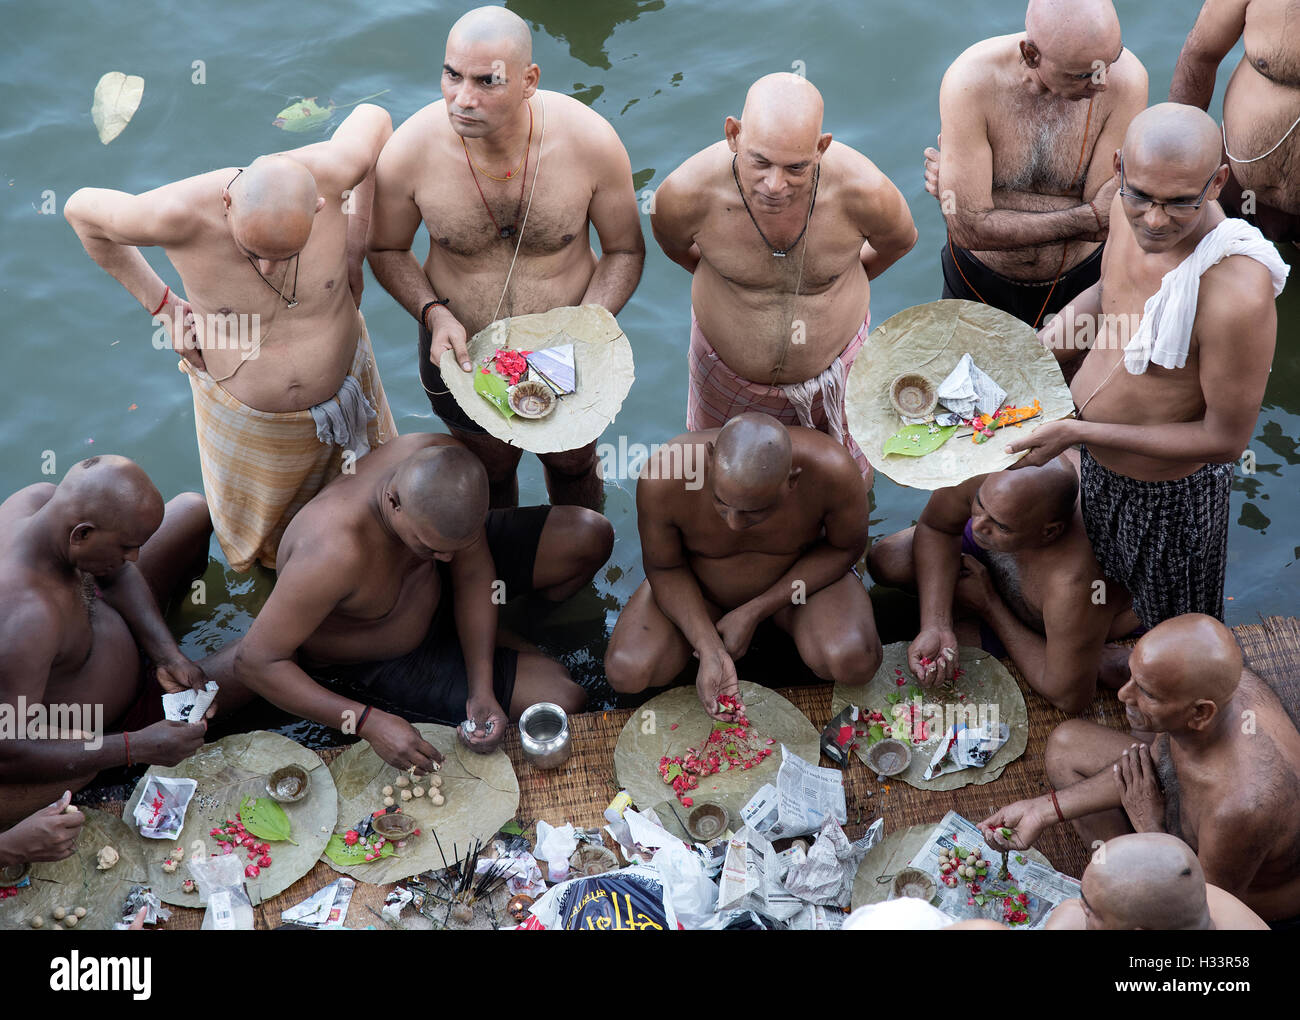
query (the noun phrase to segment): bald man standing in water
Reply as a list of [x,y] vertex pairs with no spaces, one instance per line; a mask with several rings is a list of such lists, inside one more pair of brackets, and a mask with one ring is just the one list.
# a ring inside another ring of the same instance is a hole
[[1006,311],[1036,327],[1096,281],[1100,268],[1100,243],[1108,235],[1110,204],[1116,188],[1111,158],[1132,118],[1147,105],[1147,73],[1137,58],[1123,46],[1119,22],[1110,0],[1030,0],[1023,33],[993,37],[969,47],[948,69],[940,89],[941,150],[927,149],[926,187],[940,202],[949,233],[941,255],[945,297],[981,301]]
[[[64,211],[90,255],[155,317],[154,346],[175,349],[191,385],[204,486],[217,536],[233,570],[248,571],[256,561],[275,569],[275,551],[287,522],[329,479],[396,433],[359,307],[374,165],[392,126],[386,111],[364,104],[352,112],[328,140],[255,160],[246,168],[217,169],[138,195],[87,187],[70,196]],[[180,277],[184,298],[152,270],[139,248],[161,245]]]
[[1040,337],[1062,363],[1081,362],[1070,383],[1078,418],[1049,423],[1007,447],[1008,452],[1029,451],[1017,466],[1042,464],[1080,442],[1081,504],[1087,533],[1105,575],[1128,588],[1137,614],[1147,628],[1182,613],[1201,612],[1222,619],[1229,505],[1234,463],[1251,440],[1267,382],[1276,342],[1276,302],[1289,270],[1254,226],[1225,216],[1215,199],[1228,176],[1215,123],[1203,110],[1163,103],[1136,116],[1113,162],[1123,188],[1115,197],[1100,281],[1078,297]]
[[395,440],[358,463],[356,474],[337,477],[290,523],[279,550],[281,565],[275,589],[235,653],[237,674],[247,685],[286,711],[366,738],[383,760],[398,768],[429,768],[441,758],[410,722],[475,723],[467,735],[470,748],[485,753],[499,745],[507,728],[530,704],[549,700],[570,711],[580,711],[586,696],[560,663],[535,653],[497,645],[498,605],[532,591],[551,601],[562,601],[586,585],[611,552],[613,535],[609,522],[597,512],[578,507],[537,507],[489,511],[488,483],[482,464],[454,439],[442,434],[413,434]]
[[[517,467],[522,450],[497,439],[470,418],[445,385],[439,366],[443,353],[452,351],[461,371],[471,372],[466,340],[497,319],[594,302],[617,314],[637,287],[645,253],[628,156],[611,124],[576,99],[538,88],[540,70],[532,60],[532,35],[521,17],[501,7],[482,7],[463,15],[448,34],[441,76],[443,99],[416,112],[394,133],[379,162],[369,258],[376,278],[419,323],[419,371],[430,405],[458,440],[480,457],[488,473],[493,507],[514,506],[518,500]],[[604,492],[594,441],[580,449],[540,455],[551,503],[599,507]],[[422,267],[410,248],[422,222],[431,242]],[[601,242],[599,258],[590,245],[593,225]],[[586,385],[601,386],[600,379],[587,378]]]
[[1228,214],[1254,222],[1271,241],[1300,243],[1300,176],[1294,168],[1300,155],[1300,33],[1296,26],[1300,5],[1294,0],[1206,0],[1181,52],[1170,88],[1169,101],[1210,109],[1219,64],[1244,36],[1245,54],[1230,78],[1223,99],[1222,132],[1227,160],[1232,172],[1218,200]]
[[[1207,615],[1191,614],[1162,623],[1140,638],[1131,656],[1131,679],[1118,693],[1135,734],[1155,735],[1150,744],[1087,720],[1069,720],[1053,730],[1045,754],[1046,773],[1054,789],[1052,794],[1010,804],[979,824],[992,848],[1025,849],[1049,825],[1070,820],[1087,847],[1129,832],[1167,832],[1187,842],[1198,856],[1206,880],[1238,898],[1273,926],[1300,915],[1300,879],[1295,864],[1300,855],[1300,734],[1272,690],[1243,666],[1241,652],[1230,630]],[[1010,840],[1004,840],[999,830],[1004,826],[1014,830]]]
[[803,77],[784,73],[765,76],[749,88],[741,118],[726,117],[723,139],[685,161],[656,189],[651,219],[655,237],[667,256],[693,274],[687,428],[692,431],[718,428],[743,411],[762,411],[789,425],[802,425],[823,431],[850,450],[869,489],[873,470],[850,435],[844,412],[845,380],[869,330],[870,283],[911,249],[918,236],[903,195],[868,158],[822,132],[823,100],[817,89]]
[[772,416],[746,412],[719,429],[687,433],[667,444],[648,462],[637,485],[638,520],[646,578],[621,612],[605,659],[607,678],[616,691],[630,693],[669,684],[695,656],[700,661],[696,685],[704,709],[717,720],[733,718],[718,705],[720,695],[740,696],[734,663],[745,655],[757,626],[768,618],[791,635],[805,664],[822,679],[835,683],[866,684],[883,658],[869,598],[853,567],[866,548],[868,499],[850,454],[828,436],[803,428],[782,426]]
[[1185,842],[1167,833],[1135,833],[1116,837],[1105,842],[1096,851],[1083,875],[1081,897],[1062,902],[1047,919],[1045,930],[1268,930],[1268,925],[1244,903],[1219,887],[1207,884],[1198,857]]
[[[184,492],[166,504],[144,470],[125,457],[102,455],[76,463],[57,487],[46,482],[20,489],[0,505],[0,707],[10,722],[7,739],[0,739],[0,827],[47,806],[66,790],[79,790],[104,769],[132,764],[175,765],[203,745],[205,725],[163,721],[162,693],[203,688],[208,679],[220,683],[219,708],[233,708],[246,698],[229,671],[230,657],[219,654],[195,664],[179,650],[159,611],[205,566],[211,527],[202,496]],[[52,732],[63,710],[75,709],[84,738]],[[44,733],[28,729],[35,707],[43,706],[52,723]]]

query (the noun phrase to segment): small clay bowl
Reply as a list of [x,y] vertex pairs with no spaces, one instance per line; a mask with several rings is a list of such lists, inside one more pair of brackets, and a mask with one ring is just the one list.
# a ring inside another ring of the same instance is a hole
[[15,863],[0,869],[0,886],[13,886],[20,882],[23,878],[30,870],[31,865],[28,863]]
[[911,760],[911,751],[907,744],[891,738],[886,738],[871,746],[867,753],[867,763],[878,775],[885,776],[897,775],[907,769]]
[[687,817],[686,826],[692,837],[704,843],[721,835],[728,828],[729,816],[727,809],[719,804],[707,802],[696,806]]
[[618,860],[614,852],[606,847],[582,844],[570,859],[571,873],[578,876],[589,877],[618,869]]
[[515,921],[521,923],[527,919],[531,912],[531,907],[534,902],[534,898],[525,894],[517,894],[508,901],[506,910]]
[[550,414],[556,405],[555,393],[544,383],[536,380],[526,380],[515,385],[510,391],[509,402],[512,409],[522,417],[530,419],[540,419]]
[[933,898],[937,890],[937,885],[933,878],[925,872],[914,868],[906,868],[895,875],[891,889],[891,898],[915,898],[928,901]]
[[306,798],[310,785],[310,777],[306,770],[296,764],[285,766],[276,770],[267,777],[265,788],[267,793],[274,800],[281,803],[294,803]]
[[890,401],[895,410],[904,417],[923,417],[931,413],[938,404],[937,391],[933,384],[923,376],[915,373],[902,373],[893,380],[890,387]]
[[404,840],[411,835],[418,826],[418,822],[413,817],[401,812],[390,812],[373,817],[371,823],[374,831],[388,841]]

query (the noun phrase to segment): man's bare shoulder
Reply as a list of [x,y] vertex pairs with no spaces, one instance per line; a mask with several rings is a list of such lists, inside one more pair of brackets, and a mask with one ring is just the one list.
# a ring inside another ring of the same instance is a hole
[[793,465],[805,468],[818,483],[829,488],[839,488],[847,484],[862,486],[861,474],[853,457],[843,445],[824,433],[814,429],[799,427],[790,429]]
[[680,205],[693,205],[700,207],[707,205],[715,195],[724,174],[732,159],[732,154],[725,140],[715,143],[691,156],[670,173],[661,186],[671,189],[674,200]]
[[0,504],[0,520],[9,522],[16,518],[29,516],[51,499],[56,489],[56,484],[46,482],[32,484],[16,491]]
[[441,129],[451,133],[445,110],[445,101],[437,100],[416,111],[395,129],[383,148],[381,159],[387,165],[399,164],[415,159],[422,151],[427,161],[428,154],[427,147],[438,135]]
[[1149,83],[1148,74],[1144,65],[1134,52],[1126,47],[1117,61],[1110,65],[1106,72],[1106,81],[1107,91],[1112,99],[1112,105],[1131,97],[1140,96],[1143,100],[1147,99]]
[[1204,273],[1201,279],[1197,310],[1197,341],[1203,348],[1209,344],[1225,344],[1236,346],[1241,323],[1261,324],[1275,319],[1276,311],[1271,272],[1260,261],[1245,255],[1232,255],[1224,259]]
[[1022,35],[1018,33],[985,39],[973,44],[956,57],[945,73],[941,87],[941,95],[955,94],[970,89],[986,88],[997,83],[1004,72],[1008,63],[1019,59],[1018,43]]
[[716,441],[719,429],[686,432],[659,446],[652,452],[638,474],[637,487],[640,513],[648,511],[652,514],[701,489],[708,455],[707,444]]

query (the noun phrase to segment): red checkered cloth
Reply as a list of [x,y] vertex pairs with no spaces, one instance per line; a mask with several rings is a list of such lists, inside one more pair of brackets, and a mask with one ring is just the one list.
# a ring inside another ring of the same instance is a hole
[[[800,424],[824,432],[843,444],[854,458],[864,478],[872,471],[869,462],[850,434],[844,410],[845,383],[850,369],[869,332],[870,315],[834,362],[816,378],[801,384],[771,386],[754,383],[739,376],[726,365],[704,336],[692,309],[690,344],[688,356],[689,374],[687,429],[691,431],[719,428],[734,416],[749,411],[765,412],[787,425]],[[838,393],[829,424],[824,403],[826,388]],[[791,398],[791,391],[815,392],[809,406]]]

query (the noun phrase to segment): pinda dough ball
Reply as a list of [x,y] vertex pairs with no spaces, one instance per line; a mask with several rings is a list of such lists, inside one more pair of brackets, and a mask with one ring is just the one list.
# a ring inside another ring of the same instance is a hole
[[444,796],[440,793],[435,793],[431,799],[434,806],[442,806],[445,802]]
[[392,797],[394,794],[394,790],[391,785],[387,785],[383,787],[381,792],[384,797]]
[[383,799],[383,807],[391,807],[395,805],[395,799],[391,796],[385,796]]
[[412,792],[408,789],[403,789],[401,792],[401,797],[400,799],[404,802],[410,801],[412,798]]
[[412,788],[411,792],[415,798],[420,798],[424,796],[426,792],[424,787],[418,785]]

